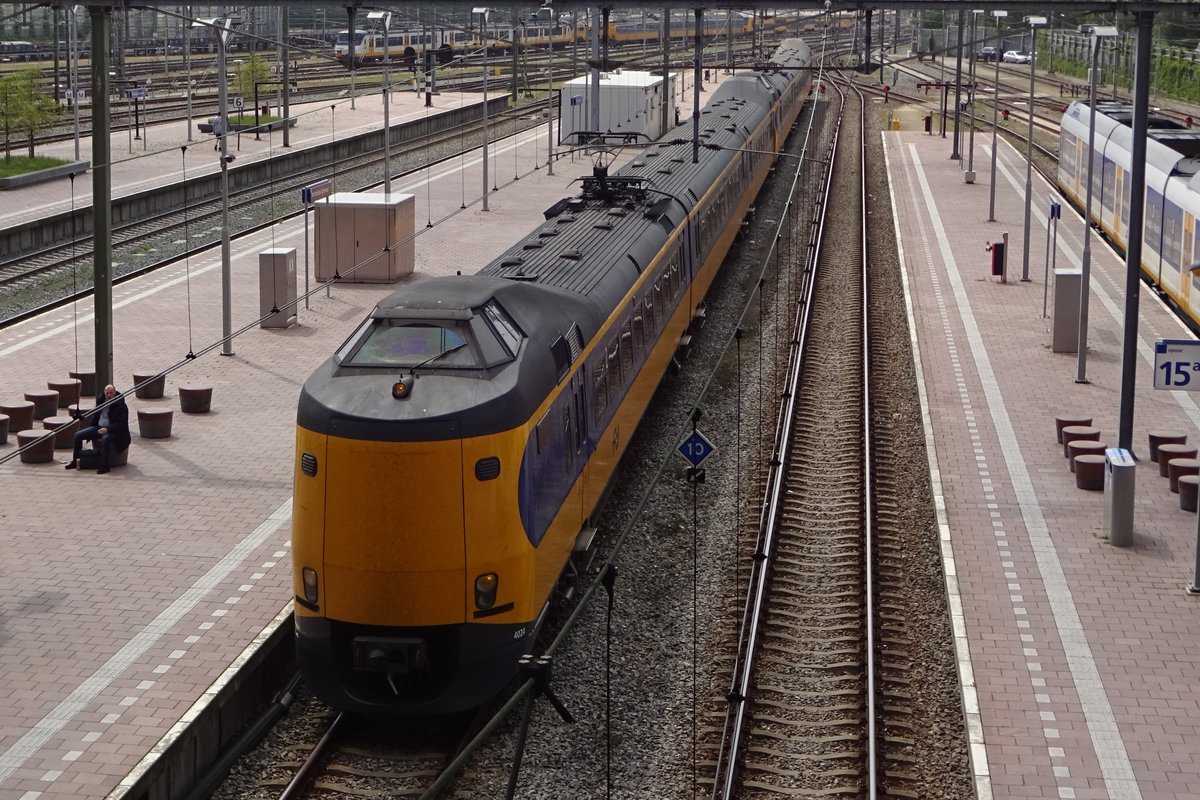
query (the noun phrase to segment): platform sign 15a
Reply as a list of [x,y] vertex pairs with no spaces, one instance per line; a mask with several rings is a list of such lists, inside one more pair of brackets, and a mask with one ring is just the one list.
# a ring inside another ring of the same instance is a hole
[[1200,391],[1200,340],[1185,339],[1181,340],[1158,340],[1155,345],[1154,389]]

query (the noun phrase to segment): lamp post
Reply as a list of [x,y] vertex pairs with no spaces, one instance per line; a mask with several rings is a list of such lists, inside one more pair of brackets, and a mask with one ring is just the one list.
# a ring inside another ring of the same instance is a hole
[[1031,34],[1030,57],[1030,84],[1029,101],[1027,110],[1028,122],[1027,153],[1027,172],[1025,190],[1024,240],[1023,247],[1022,282],[1029,282],[1030,232],[1032,201],[1032,156],[1035,76],[1037,28],[1047,24],[1047,18],[1040,16],[1028,16],[1024,19],[1030,26]]
[[472,13],[480,15],[480,29],[482,33],[483,49],[483,109],[482,113],[483,127],[482,172],[483,181],[482,192],[482,211],[489,211],[488,198],[488,153],[489,149],[488,130],[488,99],[487,95],[488,83],[488,71],[487,56],[489,43],[487,33],[488,18],[490,9],[486,7],[477,7],[472,9]]
[[548,160],[547,158],[548,175],[554,176],[554,160],[553,93],[553,80],[551,68],[547,68],[545,71],[547,82],[547,110],[548,132]]
[[1091,52],[1089,82],[1089,117],[1087,183],[1085,196],[1084,235],[1082,253],[1081,286],[1077,351],[1077,372],[1076,383],[1088,383],[1086,375],[1088,319],[1091,254],[1091,225],[1096,108],[1096,97],[1098,73],[1098,58],[1103,39],[1118,36],[1118,29],[1113,26],[1092,26],[1091,31]]
[[[187,141],[193,141],[193,116],[192,103],[194,90],[191,69],[191,41],[190,28],[186,20],[182,19],[180,21],[183,52],[184,69],[186,80],[186,103]],[[187,6],[184,13],[190,18],[192,11],[191,6]]]
[[973,153],[975,126],[975,107],[976,49],[977,23],[978,15],[985,12],[981,9],[976,9],[971,11],[971,50],[969,56],[968,105],[970,109],[970,125],[968,137],[968,162],[967,169],[964,174],[964,183],[973,184],[976,177],[973,166]]
[[988,221],[995,221],[995,200],[997,165],[997,117],[999,101],[999,68],[1000,58],[999,51],[1003,45],[1003,39],[999,34],[1000,20],[1008,15],[1006,10],[995,10],[991,12],[997,23],[997,40],[1000,46],[995,53],[995,60],[994,65],[995,73],[994,80],[993,117],[992,121],[993,125],[989,209]]
[[955,90],[953,139],[950,160],[961,160],[960,143],[961,102],[962,76],[962,41],[964,30],[965,10],[960,8],[957,16]]
[[207,20],[197,20],[192,26],[211,28],[217,45],[218,115],[224,126],[219,138],[222,200],[221,225],[222,332],[223,336],[221,355],[233,355],[232,342],[232,329],[231,250],[229,216],[229,190],[228,167],[233,157],[228,151],[228,112],[226,54],[228,41],[232,34],[232,27],[238,23],[237,18],[216,18]]
[[350,74],[350,109],[355,111],[356,83],[356,70],[355,53],[356,39],[355,16],[356,10],[354,6],[347,6],[348,23],[347,42],[347,63]]
[[384,129],[384,190],[385,196],[390,194],[391,186],[390,153],[390,119],[389,106],[390,84],[390,30],[391,12],[385,11],[370,11],[366,17],[370,20],[382,20],[384,35],[383,89]]
[[78,5],[71,5],[67,13],[69,43],[68,56],[68,70],[70,90],[72,94],[72,107],[74,127],[74,161],[80,161],[80,131],[79,104],[81,92],[78,85],[78,59],[75,15]]

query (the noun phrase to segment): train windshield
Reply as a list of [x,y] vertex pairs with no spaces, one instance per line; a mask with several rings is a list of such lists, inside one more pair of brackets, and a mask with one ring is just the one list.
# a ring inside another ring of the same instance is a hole
[[465,323],[390,319],[372,319],[351,338],[338,355],[343,366],[367,367],[415,367],[426,363],[439,368],[473,368],[479,366],[475,352],[469,345],[469,337]]
[[[336,44],[345,46],[349,44],[349,31],[340,31],[337,36]],[[356,31],[354,41],[355,45],[361,44],[365,35],[365,31]]]

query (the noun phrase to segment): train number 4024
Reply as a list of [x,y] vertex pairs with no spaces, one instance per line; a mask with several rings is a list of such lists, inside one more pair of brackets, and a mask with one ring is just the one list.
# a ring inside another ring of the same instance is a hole
[[1167,361],[1157,365],[1162,374],[1161,384],[1173,388],[1182,388],[1190,385],[1193,378],[1193,373],[1200,372],[1200,363],[1187,361]]

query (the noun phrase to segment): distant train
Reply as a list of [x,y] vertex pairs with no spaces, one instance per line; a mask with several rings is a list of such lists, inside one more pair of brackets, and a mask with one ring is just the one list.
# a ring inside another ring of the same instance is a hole
[[[1145,213],[1141,267],[1144,276],[1164,294],[1186,316],[1192,326],[1200,331],[1200,276],[1188,270],[1200,257],[1200,130],[1190,129],[1170,120],[1151,115],[1147,149]],[[1126,249],[1129,235],[1130,181],[1132,142],[1132,107],[1124,103],[1097,103],[1091,218],[1117,246]],[[1087,187],[1089,108],[1085,102],[1072,102],[1062,118],[1057,182],[1064,196],[1085,208]]]
[[302,387],[298,406],[292,531],[297,654],[309,688],[334,707],[361,712],[404,715],[447,713],[476,707],[496,695],[516,675],[518,658],[529,650],[565,577],[594,552],[592,516],[740,227],[811,90],[810,48],[795,38],[780,45],[768,71],[741,71],[715,88],[700,118],[701,161],[693,165],[690,120],[613,175],[598,165],[579,196],[558,202],[545,212],[547,221],[475,275],[420,278],[384,299]]
[[0,63],[25,62],[47,60],[53,58],[53,45],[47,44],[36,44],[26,41],[0,41]]
[[[427,50],[434,49],[439,63],[449,63],[456,55],[483,51],[484,46],[492,54],[510,53],[514,40],[513,25],[488,23],[486,31],[439,28],[392,30],[387,38],[387,56],[411,68],[421,63]],[[853,15],[799,14],[781,14],[758,19],[743,12],[706,14],[702,36],[710,40],[725,36],[731,31],[736,36],[748,35],[757,30],[772,35],[818,31],[829,25],[840,27],[853,23]],[[570,15],[550,16],[542,9],[517,28],[516,41],[526,47],[561,48],[576,43],[584,44],[590,41],[590,26],[585,18],[575,25]],[[662,31],[661,18],[652,12],[641,15],[616,15],[608,23],[608,42],[613,47],[658,42]],[[385,35],[383,30],[359,30],[354,34],[354,57],[356,63],[376,63],[383,60],[385,53]],[[671,16],[669,37],[682,45],[689,43],[696,33],[690,15],[676,14]],[[349,57],[349,30],[338,31],[334,49],[334,57],[344,64]]]

